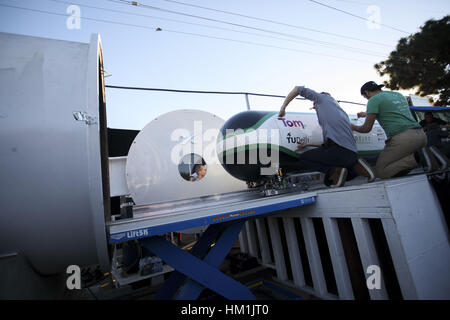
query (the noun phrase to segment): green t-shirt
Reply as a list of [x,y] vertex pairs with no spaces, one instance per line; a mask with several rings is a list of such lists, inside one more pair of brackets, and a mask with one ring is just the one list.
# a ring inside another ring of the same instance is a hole
[[382,91],[382,92],[372,97],[368,101],[366,114],[377,114],[376,118],[384,130],[388,138],[390,138],[409,129],[416,128],[421,128],[420,124],[413,118],[409,108],[409,106],[404,96],[400,93],[388,91]]

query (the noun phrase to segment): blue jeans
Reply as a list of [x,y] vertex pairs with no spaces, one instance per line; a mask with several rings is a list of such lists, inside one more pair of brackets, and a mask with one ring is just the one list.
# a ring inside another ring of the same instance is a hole
[[347,181],[351,180],[358,175],[354,168],[358,158],[356,153],[340,146],[329,140],[326,144],[312,150],[302,153],[296,162],[288,166],[291,168],[296,167],[300,170],[308,170],[321,172],[325,174],[324,183],[328,186],[332,184],[332,180],[330,178],[334,171],[338,167],[348,168]]

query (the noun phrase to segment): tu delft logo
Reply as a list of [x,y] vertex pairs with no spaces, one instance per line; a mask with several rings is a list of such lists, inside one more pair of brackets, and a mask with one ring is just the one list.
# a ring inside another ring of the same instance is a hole
[[301,137],[292,137],[291,133],[288,133],[286,138],[288,143],[307,143],[309,142],[309,138],[307,136]]

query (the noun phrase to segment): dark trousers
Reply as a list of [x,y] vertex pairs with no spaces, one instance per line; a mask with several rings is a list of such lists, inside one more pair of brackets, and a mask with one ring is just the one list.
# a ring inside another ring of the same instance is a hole
[[287,169],[291,171],[295,171],[295,167],[299,170],[303,170],[305,169],[313,171],[319,171],[325,174],[324,184],[328,186],[333,182],[329,178],[337,167],[343,167],[348,169],[347,181],[353,179],[358,175],[354,168],[358,158],[356,153],[340,146],[329,140],[328,140],[326,144],[312,150],[302,153],[296,163],[289,164]]

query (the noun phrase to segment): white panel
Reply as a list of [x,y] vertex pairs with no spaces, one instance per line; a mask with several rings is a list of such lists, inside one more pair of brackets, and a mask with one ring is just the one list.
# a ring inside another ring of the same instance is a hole
[[432,106],[429,101],[427,97],[422,97],[411,94],[409,94],[409,96],[411,100],[413,106],[427,106],[432,107]]
[[301,258],[299,249],[298,245],[298,241],[295,230],[294,218],[283,218],[283,222],[286,234],[286,237],[289,255],[293,277],[294,283],[299,287],[305,286],[305,281],[302,263],[301,262]]
[[267,236],[267,232],[264,218],[260,218],[255,220],[257,230],[258,234],[259,245],[260,245],[262,264],[267,264],[271,262],[270,248],[268,243]]
[[[366,272],[368,267],[373,265],[377,266],[381,268],[376,252],[372,237],[369,222],[365,219],[353,218],[351,219],[353,227],[364,272]],[[383,270],[381,270],[381,284],[380,289],[368,289],[369,293],[372,300],[388,299],[388,297],[383,277]],[[368,278],[367,272],[365,273],[366,279]]]
[[298,217],[315,217],[319,218],[328,217],[332,217],[336,218],[341,217],[379,218],[383,217],[391,218],[391,207],[386,194],[384,182],[374,182],[374,183],[345,187],[334,189],[329,188],[317,190],[317,200],[314,206],[307,206],[299,208],[293,208],[285,210],[283,216]]
[[[430,249],[444,242],[448,242],[447,230],[438,201],[435,198],[426,176],[419,176],[412,180],[410,179],[390,183],[386,188],[389,193],[389,197],[393,208],[393,216],[403,243],[407,260],[413,259],[418,257]],[[422,240],[417,241],[418,237]]]
[[326,235],[331,258],[338,291],[339,297],[341,299],[345,299],[347,300],[354,299],[353,291],[349,274],[346,260],[338,227],[336,220],[331,218],[323,218],[323,222]]
[[420,257],[411,261],[409,261],[408,266],[416,285],[419,300],[450,300],[450,285],[449,262],[447,258],[449,253],[449,243],[443,243],[425,253]]
[[248,253],[248,247],[247,232],[245,227],[244,226],[241,230],[240,234],[239,232],[239,237],[240,251],[243,253]]
[[281,240],[277,221],[276,218],[268,218],[268,223],[272,244],[276,269],[278,278],[283,281],[288,279],[286,268]]
[[448,270],[450,270],[450,247],[448,231],[441,207],[426,175],[422,175],[399,180],[387,181],[386,187],[392,207],[393,216],[400,240],[416,290],[418,299],[450,299],[450,276]]
[[305,243],[307,253],[311,271],[315,293],[322,297],[327,293],[326,282],[325,280],[317,242],[312,219],[308,218],[301,218],[301,222]]
[[245,223],[245,227],[247,232],[248,248],[250,256],[252,256],[258,258],[257,241],[256,235],[256,231],[253,220],[249,220]]
[[109,166],[110,188],[110,195],[111,197],[127,195],[129,194],[129,192],[126,180],[126,157],[110,157],[109,160]]
[[416,290],[406,259],[403,247],[395,224],[392,219],[382,219],[382,223],[393,262],[396,273],[399,283],[403,298],[406,300],[418,299]]

